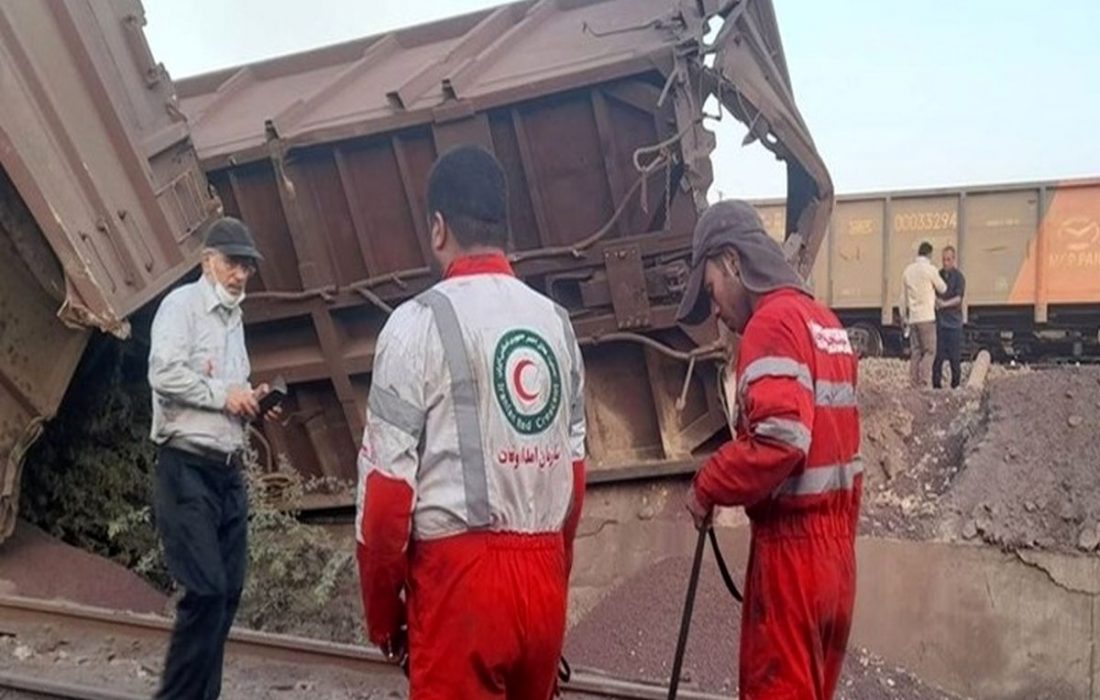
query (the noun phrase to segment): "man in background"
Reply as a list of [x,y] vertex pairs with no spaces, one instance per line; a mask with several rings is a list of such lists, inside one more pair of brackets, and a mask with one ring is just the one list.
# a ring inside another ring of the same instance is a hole
[[937,295],[936,303],[937,334],[936,349],[932,372],[932,384],[934,388],[942,388],[942,368],[945,360],[949,362],[952,374],[951,387],[956,388],[960,385],[962,333],[963,326],[962,303],[965,292],[965,277],[957,267],[956,258],[956,249],[952,246],[946,246],[942,254],[942,267],[940,275],[946,285],[946,291]]
[[931,243],[925,241],[920,243],[916,260],[908,265],[903,274],[902,287],[899,303],[902,325],[908,329],[910,345],[910,380],[913,387],[929,387],[934,357],[936,352],[936,294],[945,292],[947,287],[931,260],[933,249]]

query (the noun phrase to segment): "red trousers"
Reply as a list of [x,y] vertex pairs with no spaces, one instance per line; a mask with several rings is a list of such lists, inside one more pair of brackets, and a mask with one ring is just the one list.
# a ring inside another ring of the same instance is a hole
[[740,697],[744,700],[827,700],[832,698],[841,672],[850,630],[855,594],[855,565],[854,544],[852,536],[771,536],[754,530],[743,605],[740,655]]
[[550,700],[554,688],[566,623],[567,577],[562,533],[530,535],[505,533],[467,533],[430,542],[414,542],[411,554],[408,597],[410,700]]

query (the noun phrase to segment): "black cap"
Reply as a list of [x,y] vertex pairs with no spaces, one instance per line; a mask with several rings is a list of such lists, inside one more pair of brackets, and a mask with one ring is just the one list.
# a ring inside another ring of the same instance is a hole
[[708,207],[700,217],[694,229],[691,271],[677,315],[677,320],[688,325],[699,325],[711,315],[708,296],[703,290],[705,262],[725,248],[732,248],[737,252],[742,283],[752,292],[760,294],[786,287],[806,291],[803,281],[793,267],[787,262],[779,245],[766,231],[755,207],[743,200],[724,200]]
[[245,257],[257,260],[263,260],[262,256],[256,247],[253,237],[248,227],[241,220],[231,217],[223,217],[214,222],[207,232],[204,244],[206,248],[214,249],[229,257]]

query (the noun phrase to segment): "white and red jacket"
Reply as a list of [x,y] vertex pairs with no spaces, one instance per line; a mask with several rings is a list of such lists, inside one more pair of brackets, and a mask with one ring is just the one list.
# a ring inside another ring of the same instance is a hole
[[757,532],[799,536],[816,534],[854,536],[858,518],[863,468],[859,456],[860,430],[856,388],[858,362],[846,334],[833,313],[802,292],[784,288],[761,297],[740,341],[737,364],[737,420],[734,439],[718,450],[697,474],[693,488],[702,505],[745,506]]
[[441,283],[395,310],[379,336],[368,403],[367,425],[358,459],[357,533],[361,586],[371,641],[379,645],[398,629],[404,612],[400,596],[408,575],[409,542],[438,540],[473,531],[517,533],[563,533],[568,562],[580,514],[584,485],[584,374],[580,352],[566,311],[516,278],[504,255],[466,257],[455,262]]

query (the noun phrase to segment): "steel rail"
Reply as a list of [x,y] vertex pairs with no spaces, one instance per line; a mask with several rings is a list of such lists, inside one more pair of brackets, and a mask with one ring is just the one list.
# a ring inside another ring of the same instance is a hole
[[147,696],[116,690],[111,690],[79,683],[68,683],[39,677],[7,672],[0,672],[0,690],[27,693],[35,697],[64,699],[69,700],[147,700]]
[[[380,673],[399,674],[400,670],[377,650],[354,645],[234,628],[229,635],[227,654],[297,665],[334,667],[361,673]],[[60,629],[78,628],[101,633],[153,639],[166,644],[173,622],[164,617],[98,608],[51,600],[47,601],[15,596],[0,596],[0,618],[9,623],[51,624]],[[650,684],[589,671],[575,671],[570,681],[561,687],[566,696],[615,698],[625,700],[658,700],[667,696],[667,686]],[[136,696],[126,692],[21,675],[0,671],[0,688],[59,698],[82,698],[86,700],[133,700]],[[687,690],[678,695],[685,700],[719,700],[723,696]]]

